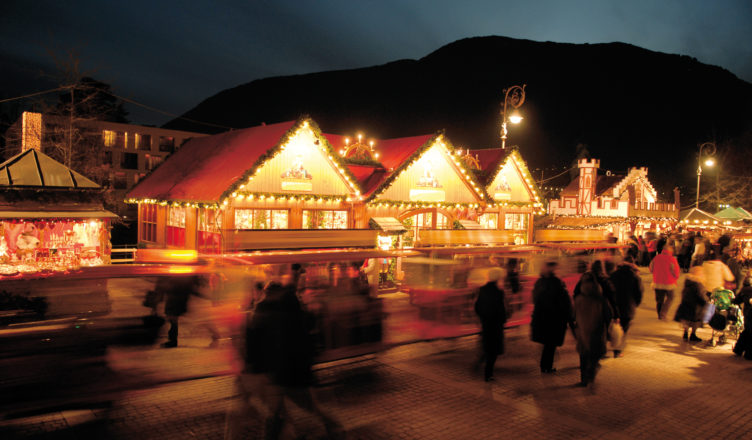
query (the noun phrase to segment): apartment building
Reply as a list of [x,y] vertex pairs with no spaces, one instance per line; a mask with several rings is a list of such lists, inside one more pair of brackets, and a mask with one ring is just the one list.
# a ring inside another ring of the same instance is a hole
[[[4,157],[6,159],[29,149],[35,149],[51,155],[72,138],[72,148],[79,153],[83,150],[99,154],[103,164],[109,165],[107,172],[102,175],[91,175],[87,176],[103,186],[113,188],[117,197],[124,198],[126,192],[190,138],[205,136],[205,134],[129,124],[92,120],[77,120],[72,123],[75,136],[70,136],[71,125],[68,117],[30,112],[24,112],[21,116],[6,132],[6,145]],[[85,170],[76,170],[85,175]]]

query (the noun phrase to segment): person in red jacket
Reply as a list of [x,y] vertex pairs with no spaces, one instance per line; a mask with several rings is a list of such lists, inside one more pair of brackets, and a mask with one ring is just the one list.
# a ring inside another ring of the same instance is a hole
[[653,286],[655,291],[656,303],[656,307],[659,319],[665,320],[669,309],[674,297],[674,293],[680,273],[680,270],[677,259],[673,255],[673,247],[666,245],[660,254],[653,259],[650,264],[650,269],[653,275]]

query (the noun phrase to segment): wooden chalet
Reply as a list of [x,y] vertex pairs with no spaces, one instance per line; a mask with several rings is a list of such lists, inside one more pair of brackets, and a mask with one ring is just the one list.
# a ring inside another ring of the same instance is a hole
[[530,216],[539,200],[536,192],[519,187],[529,185],[530,177],[517,153],[486,163],[498,168],[495,178],[508,165],[510,174],[507,178],[513,189],[507,199],[496,201],[489,196],[484,182],[442,133],[376,141],[368,143],[338,135],[322,133],[314,121],[304,116],[300,120],[254,127],[190,140],[129,192],[127,201],[139,204],[139,246],[195,249],[201,252],[229,252],[247,250],[292,248],[371,247],[391,241],[391,246],[400,245],[397,237],[404,234],[400,244],[417,246],[465,243],[515,243],[515,235],[505,230],[506,222],[491,218],[518,212],[527,216],[515,226],[522,229],[525,242],[532,237]]

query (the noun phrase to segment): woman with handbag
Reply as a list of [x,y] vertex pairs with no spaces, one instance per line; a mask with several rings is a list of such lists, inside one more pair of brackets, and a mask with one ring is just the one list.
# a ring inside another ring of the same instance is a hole
[[[702,267],[698,266],[693,266],[687,276],[682,293],[682,299],[675,315],[674,320],[681,323],[684,329],[683,337],[684,341],[699,342],[703,340],[696,335],[696,329],[702,326],[704,308],[708,303],[707,292],[704,286],[704,271]],[[691,335],[688,333],[691,327]]]

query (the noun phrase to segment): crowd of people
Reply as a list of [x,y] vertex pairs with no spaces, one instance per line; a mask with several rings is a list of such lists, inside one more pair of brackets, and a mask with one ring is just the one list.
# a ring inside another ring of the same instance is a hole
[[[595,259],[583,272],[570,297],[565,283],[556,275],[557,263],[546,262],[532,290],[533,307],[531,330],[531,341],[541,344],[540,371],[544,374],[555,373],[554,360],[557,347],[562,346],[568,329],[572,331],[580,358],[580,386],[593,388],[600,361],[612,350],[614,358],[621,357],[636,310],[643,300],[644,287],[640,273],[640,265],[651,272],[657,319],[667,320],[683,272],[687,272],[680,294],[680,303],[673,317],[683,330],[682,338],[687,344],[703,342],[695,331],[707,324],[713,331],[708,346],[727,343],[726,334],[733,331],[738,337],[732,352],[752,361],[752,325],[743,326],[743,322],[752,323],[752,278],[746,276],[746,263],[741,246],[727,235],[710,236],[699,233],[676,234],[631,239],[622,262],[616,266],[611,258]],[[492,270],[488,283],[480,289],[475,306],[480,319],[483,353],[487,362],[484,374],[487,381],[493,379],[493,365],[498,355],[503,353],[503,327],[507,312],[505,308],[503,274],[502,270]]]

